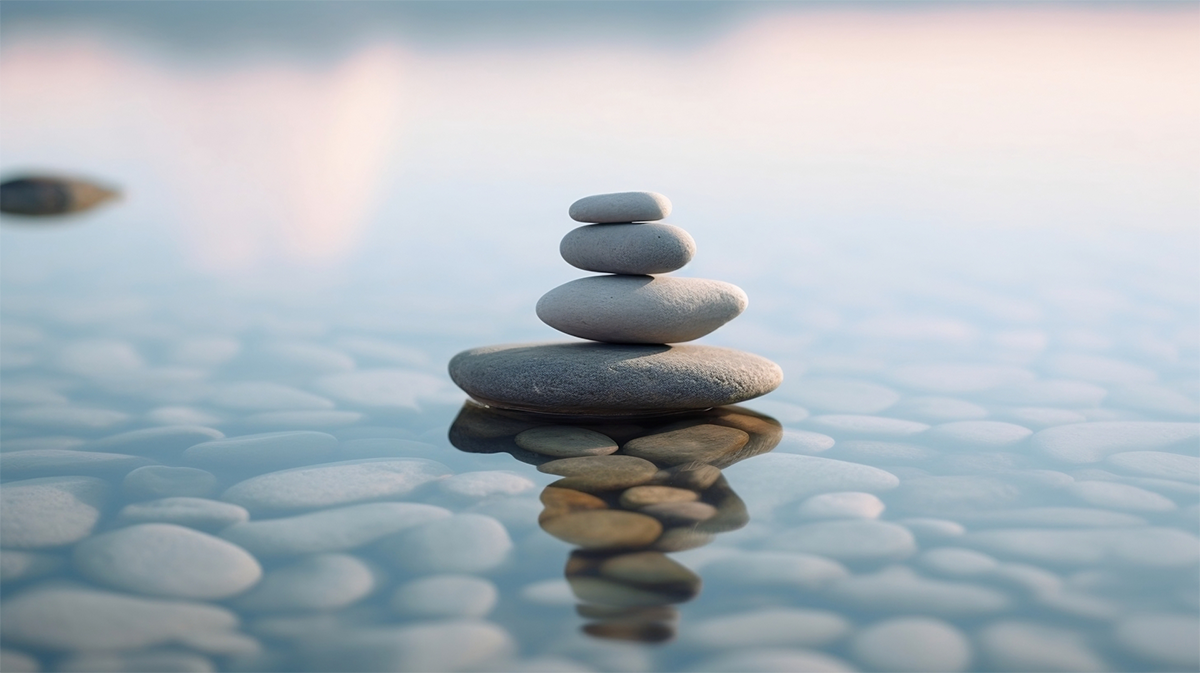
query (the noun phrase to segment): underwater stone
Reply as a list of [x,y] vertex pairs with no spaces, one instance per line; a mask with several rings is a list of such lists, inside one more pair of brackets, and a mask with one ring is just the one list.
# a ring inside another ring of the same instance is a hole
[[721,425],[702,424],[676,430],[639,437],[628,442],[621,448],[624,454],[644,458],[659,464],[674,465],[695,461],[712,463],[739,450],[749,442],[751,435],[741,430]]
[[662,525],[652,517],[628,511],[607,509],[573,512],[544,521],[541,526],[553,536],[586,549],[616,549],[640,547],[654,542],[662,532]]
[[110,489],[104,481],[91,477],[48,477],[5,483],[0,492],[0,538],[6,548],[23,549],[53,548],[74,543],[90,535],[99,519]]
[[644,459],[631,456],[613,455],[611,456],[592,456],[554,460],[543,464],[538,467],[539,472],[567,477],[554,485],[558,487],[591,492],[603,491],[640,485],[650,480],[658,470],[654,464]]
[[617,443],[609,437],[599,432],[571,426],[540,426],[521,432],[515,436],[514,441],[519,447],[544,455],[558,457],[574,457],[594,455],[605,455],[613,453],[618,449]]

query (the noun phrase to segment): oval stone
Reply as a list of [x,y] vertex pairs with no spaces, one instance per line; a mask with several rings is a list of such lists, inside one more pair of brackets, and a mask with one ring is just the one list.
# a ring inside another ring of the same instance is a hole
[[619,510],[590,510],[570,513],[541,522],[542,528],[555,537],[587,549],[614,549],[643,547],[655,541],[662,532],[662,526],[655,518],[641,514]]
[[748,297],[736,286],[722,281],[688,278],[607,275],[576,279],[547,292],[536,304],[536,313],[543,322],[562,332],[585,339],[614,343],[660,344],[686,342],[705,336],[739,315],[747,307]]
[[639,191],[612,193],[588,196],[575,201],[569,208],[569,216],[575,221],[589,223],[623,223],[660,220],[668,216],[672,208],[670,201],[664,196],[654,192]]
[[618,500],[623,507],[634,509],[663,503],[680,502],[692,502],[699,499],[699,495],[691,490],[665,486],[635,486],[623,492]]
[[459,387],[483,404],[502,408],[572,415],[642,415],[709,408],[743,401],[769,393],[780,385],[783,375],[778,365],[762,357],[731,349],[697,345],[669,346],[592,344],[588,343],[555,343],[488,346],[464,351],[455,356],[449,364],[450,376]]
[[599,224],[580,227],[569,232],[560,242],[560,253],[565,261],[578,268],[594,272],[637,275],[667,273],[681,268],[693,259],[696,248],[693,238],[682,228],[664,223],[641,224]]
[[598,432],[577,427],[567,426],[542,426],[526,430],[516,435],[514,441],[519,447],[544,455],[558,457],[574,457],[613,454],[618,448],[617,443],[608,436]]
[[630,456],[588,456],[584,457],[561,459],[542,464],[538,469],[544,473],[568,477],[553,485],[561,488],[572,489],[588,492],[598,492],[635,486],[650,480],[658,471],[656,466],[647,460]]
[[694,461],[711,463],[744,447],[750,440],[749,434],[739,429],[713,424],[703,424],[670,431],[638,437],[626,443],[622,448],[624,453],[667,465],[678,465]]

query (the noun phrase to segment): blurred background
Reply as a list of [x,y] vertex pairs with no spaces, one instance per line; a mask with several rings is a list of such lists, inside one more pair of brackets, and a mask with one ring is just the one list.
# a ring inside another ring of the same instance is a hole
[[[91,289],[109,284],[228,283],[239,291],[262,283],[302,295],[317,288],[385,293],[396,303],[443,294],[462,311],[520,311],[529,336],[552,336],[531,315],[540,293],[579,274],[557,258],[569,203],[586,194],[635,189],[662,191],[676,204],[673,218],[699,241],[699,256],[683,273],[736,281],[759,303],[731,331],[753,329],[759,310],[785,306],[798,325],[841,323],[847,318],[804,305],[811,292],[842,308],[858,303],[933,316],[866,328],[952,340],[974,333],[963,317],[982,305],[1005,321],[1028,322],[1062,310],[1113,311],[1108,286],[1152,285],[1180,306],[1195,306],[1200,214],[1200,11],[1194,3],[725,3],[5,2],[0,7],[0,167],[6,175],[41,169],[91,176],[121,186],[125,201],[77,218],[68,226],[6,226],[1,236],[6,291],[69,276]],[[1037,306],[989,303],[999,293],[1029,296]]]

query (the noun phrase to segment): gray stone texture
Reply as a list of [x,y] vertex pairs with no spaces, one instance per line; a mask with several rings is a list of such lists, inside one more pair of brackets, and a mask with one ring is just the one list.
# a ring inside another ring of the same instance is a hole
[[667,273],[681,268],[691,261],[696,251],[696,244],[690,235],[680,227],[664,223],[647,223],[643,224],[599,224],[580,227],[569,232],[560,242],[560,253],[565,261],[578,268],[594,272],[637,275]]
[[576,221],[588,223],[623,223],[661,220],[671,213],[671,204],[667,197],[654,192],[621,192],[588,196],[575,201],[569,208],[569,216]]

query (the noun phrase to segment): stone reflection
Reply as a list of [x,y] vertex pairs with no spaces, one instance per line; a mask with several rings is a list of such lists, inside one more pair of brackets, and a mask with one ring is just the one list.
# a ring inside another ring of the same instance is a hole
[[24,176],[0,182],[0,212],[25,216],[59,216],[92,209],[119,196],[119,191],[84,180],[67,177],[49,176]]
[[749,519],[746,507],[722,475],[721,468],[772,450],[782,438],[782,426],[770,417],[736,406],[657,418],[564,420],[549,416],[490,408],[470,401],[463,407],[450,430],[450,442],[462,451],[481,453],[506,452],[546,473],[563,477],[543,489],[539,524],[550,535],[577,546],[566,561],[565,576],[579,602],[577,613],[589,621],[582,629],[593,637],[659,643],[674,637],[679,614],[674,606],[694,598],[701,591],[701,578],[666,554],[704,546],[720,533],[743,527]]

